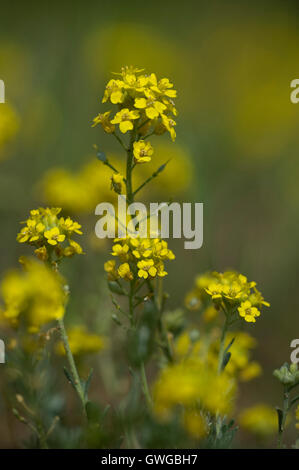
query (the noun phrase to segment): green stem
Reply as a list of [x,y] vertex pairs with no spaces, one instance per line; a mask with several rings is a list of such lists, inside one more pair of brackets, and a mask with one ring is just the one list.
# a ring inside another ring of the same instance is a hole
[[129,147],[127,150],[127,155],[126,176],[126,183],[127,201],[128,205],[132,203],[134,199],[134,194],[132,188],[132,176],[133,156],[133,146],[135,138],[135,130],[131,130],[131,135]]
[[58,320],[60,336],[64,346],[71,373],[74,387],[80,400],[85,414],[86,412],[85,406],[86,404],[85,396],[81,381],[79,376],[72,352],[71,351],[64,323],[63,318]]
[[125,145],[122,140],[116,133],[117,132],[113,132],[113,134],[118,141],[121,145],[125,151],[128,151],[127,147]]
[[168,164],[169,160],[164,164],[162,165],[149,177],[134,191],[133,196],[134,196],[142,189],[151,181],[155,178],[163,171],[167,164]]
[[140,374],[141,378],[142,388],[147,404],[150,409],[152,405],[152,401],[148,385],[145,369],[144,363],[142,361],[140,369]]
[[278,448],[282,448],[283,444],[283,432],[284,434],[286,420],[289,409],[289,391],[288,387],[285,386],[284,391],[284,396],[282,412],[282,417],[281,422],[279,426],[278,441]]

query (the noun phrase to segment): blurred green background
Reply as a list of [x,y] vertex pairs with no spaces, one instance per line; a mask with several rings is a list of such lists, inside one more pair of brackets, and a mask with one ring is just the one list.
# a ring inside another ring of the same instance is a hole
[[[57,166],[76,172],[95,154],[91,145],[96,144],[109,155],[120,151],[113,140],[99,129],[91,128],[92,118],[103,109],[101,102],[104,86],[112,73],[127,64],[141,66],[161,77],[169,77],[179,94],[177,105],[179,112],[176,144],[171,144],[168,136],[163,137],[169,149],[179,146],[190,160],[185,184],[177,195],[177,181],[183,177],[181,168],[170,170],[171,178],[158,198],[204,202],[204,246],[198,251],[184,250],[182,240],[169,243],[176,254],[176,261],[169,267],[166,288],[171,295],[169,307],[183,305],[185,293],[191,288],[195,275],[206,270],[234,268],[256,281],[264,296],[271,304],[254,326],[247,329],[259,340],[256,356],[264,368],[263,378],[241,387],[239,401],[243,406],[265,400],[274,405],[280,403],[280,388],[272,376],[272,370],[290,358],[290,340],[299,337],[298,273],[299,143],[299,106],[290,102],[290,81],[298,76],[299,17],[296,2],[285,1],[257,2],[152,1],[148,3],[129,1],[51,2],[51,7],[38,2],[12,2],[1,5],[0,60],[0,77],[6,84],[6,101],[18,116],[19,128],[2,151],[0,160],[1,275],[16,263],[25,248],[16,244],[19,222],[25,219],[30,209],[46,203],[41,186],[45,173]],[[94,250],[89,241],[96,221],[92,208],[91,213],[75,216],[84,224],[86,234],[83,243],[86,256],[73,261],[67,271],[73,293],[70,310],[74,316],[87,315],[92,303],[101,316],[101,300],[95,300],[104,276],[102,265],[108,258],[108,248]],[[0,427],[0,448],[12,444]],[[165,154],[153,160],[156,168],[171,156],[166,149]],[[245,433],[238,442],[243,446],[255,445]],[[294,441],[296,434],[293,423],[288,430]]]

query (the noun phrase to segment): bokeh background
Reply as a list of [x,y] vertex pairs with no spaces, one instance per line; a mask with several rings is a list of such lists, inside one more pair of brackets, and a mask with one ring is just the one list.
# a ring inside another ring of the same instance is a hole
[[[227,268],[236,269],[256,281],[271,306],[251,329],[258,342],[255,358],[263,365],[263,377],[241,387],[239,403],[248,406],[260,401],[279,405],[281,397],[279,385],[272,376],[272,370],[290,358],[290,341],[299,336],[298,273],[299,143],[299,106],[290,102],[290,81],[298,76],[299,17],[296,2],[287,1],[257,2],[153,1],[149,2],[129,1],[51,2],[51,7],[39,2],[7,2],[1,5],[0,74],[6,85],[6,105],[0,105],[0,128],[4,134],[0,147],[0,267],[1,275],[18,264],[17,259],[25,250],[15,242],[20,222],[27,217],[29,209],[44,204],[59,204],[59,198],[69,198],[64,208],[73,214],[84,226],[84,257],[78,257],[65,272],[70,281],[72,293],[69,318],[83,318],[104,332],[108,320],[103,313],[111,308],[104,281],[103,262],[108,259],[109,245],[97,242],[93,237],[95,223],[94,208],[107,194],[98,180],[96,202],[91,196],[93,176],[104,170],[95,158],[93,143],[113,158],[121,158],[118,146],[99,129],[90,127],[93,117],[102,110],[101,100],[104,86],[113,71],[119,71],[122,65],[133,64],[171,79],[179,93],[177,104],[179,112],[176,143],[172,144],[168,136],[162,138],[153,161],[153,169],[173,157],[160,181],[155,181],[154,199],[204,202],[204,245],[199,251],[184,251],[182,240],[169,243],[177,255],[165,283],[170,294],[169,307],[183,306],[186,293],[191,287],[196,274],[211,269],[221,271]],[[12,435],[24,432],[11,422],[12,434],[6,432],[7,422],[13,421],[14,417],[1,418],[6,413],[0,404],[0,447],[14,446]],[[242,432],[237,445],[250,447],[257,444],[248,434]],[[289,439],[295,441],[296,431],[293,423],[289,428]],[[105,367],[101,374],[111,374]],[[73,188],[78,190],[72,198]]]

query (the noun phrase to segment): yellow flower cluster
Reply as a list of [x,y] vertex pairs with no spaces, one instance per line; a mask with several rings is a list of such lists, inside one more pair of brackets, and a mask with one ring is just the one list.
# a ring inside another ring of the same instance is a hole
[[135,128],[140,136],[153,132],[157,134],[161,134],[168,130],[174,142],[176,136],[175,127],[176,123],[171,116],[177,116],[177,111],[174,105],[173,98],[176,98],[177,94],[173,87],[173,84],[166,78],[158,79],[154,73],[148,74],[143,73],[145,70],[127,66],[122,68],[121,73],[117,74],[119,78],[110,80],[106,86],[102,102],[110,102],[119,106],[119,110],[111,120],[110,117],[111,111],[100,114],[93,120],[93,125],[101,124],[105,132],[111,133],[115,132],[115,125],[118,125],[120,132],[124,134],[129,131]]
[[35,253],[39,259],[46,261],[51,258],[54,252],[58,259],[65,257],[69,257],[75,254],[83,254],[82,246],[70,238],[75,234],[82,235],[81,225],[70,218],[58,217],[61,211],[61,208],[38,208],[30,211],[30,217],[24,223],[26,224],[17,235],[17,241],[20,243],[27,243],[36,247]]
[[263,403],[261,403],[246,409],[240,414],[239,419],[240,424],[243,428],[259,437],[265,437],[269,435],[274,434],[277,430],[277,414],[275,410],[269,406]]
[[[105,342],[104,338],[96,334],[93,334],[87,331],[85,325],[79,325],[71,327],[67,332],[68,339],[71,351],[73,355],[84,355],[88,354],[95,353],[101,350],[105,347]],[[57,350],[58,354],[63,355],[65,354],[65,350],[63,345],[60,341],[57,346]]]
[[230,412],[235,394],[235,381],[226,374],[219,375],[199,358],[192,356],[162,370],[153,388],[154,410],[158,417],[162,419],[169,419],[178,407],[183,406],[187,411],[195,410],[216,415],[217,413],[226,414]]
[[35,260],[26,260],[22,262],[24,271],[16,270],[7,273],[1,284],[1,293],[4,303],[4,307],[1,313],[2,320],[11,326],[16,327],[24,324],[31,333],[37,332],[43,325],[55,320],[63,317],[65,306],[66,294],[63,288],[63,279],[55,272],[43,264]]
[[264,299],[262,295],[258,290],[255,282],[248,282],[246,276],[233,271],[227,271],[223,273],[212,272],[214,273],[207,273],[197,278],[195,283],[195,287],[187,296],[186,303],[192,310],[200,307],[203,301],[207,296],[212,299],[214,304],[217,309],[221,308],[230,315],[237,314],[247,322],[256,322],[256,318],[260,315],[260,308],[263,306],[271,306]]
[[168,247],[167,241],[156,238],[138,238],[129,237],[125,238],[119,238],[114,240],[114,244],[112,248],[112,256],[119,258],[121,263],[117,269],[115,260],[110,260],[104,264],[104,268],[108,275],[108,280],[116,280],[120,278],[127,280],[138,279],[152,279],[156,277],[164,277],[167,273],[164,268],[164,262],[167,260],[172,260],[176,257]]

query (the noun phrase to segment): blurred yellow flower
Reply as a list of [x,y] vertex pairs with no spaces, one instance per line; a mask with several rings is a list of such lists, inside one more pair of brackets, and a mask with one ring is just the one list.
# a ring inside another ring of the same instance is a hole
[[[91,333],[87,331],[85,325],[76,325],[67,330],[67,334],[70,347],[71,351],[73,355],[83,355],[88,354],[95,353],[103,349],[106,343],[105,339],[101,336]],[[58,354],[64,355],[65,353],[63,344],[60,341],[57,346],[57,350]]]
[[198,439],[202,439],[208,435],[208,425],[206,419],[201,412],[195,409],[191,409],[185,411],[183,415],[183,425],[186,430],[193,438]]
[[264,437],[276,433],[278,428],[277,419],[277,414],[275,410],[271,407],[263,403],[260,403],[246,409],[240,413],[239,420],[241,427],[254,434],[260,437]]
[[0,159],[5,157],[5,150],[6,146],[16,135],[18,131],[19,127],[19,118],[16,112],[12,106],[6,103],[2,103],[0,106]]
[[225,374],[219,375],[198,358],[190,357],[174,365],[170,365],[163,369],[153,387],[154,409],[156,414],[162,418],[169,418],[177,406],[181,405],[187,408],[198,406],[203,410],[214,414],[218,413],[226,414],[231,411],[235,394],[236,388],[234,379],[230,378]]
[[35,260],[25,261],[23,272],[20,270],[14,270],[6,274],[1,284],[1,292],[4,303],[3,318],[12,326],[17,326],[24,323],[30,332],[36,332],[45,324],[63,317],[66,297],[63,287],[64,281],[60,276],[45,265]]

